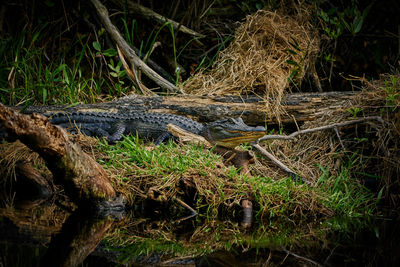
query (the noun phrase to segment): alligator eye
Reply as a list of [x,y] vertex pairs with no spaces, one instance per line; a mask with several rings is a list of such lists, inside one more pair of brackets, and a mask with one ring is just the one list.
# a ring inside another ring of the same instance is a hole
[[220,126],[216,126],[215,125],[214,130],[218,131],[222,131],[223,129],[224,128]]

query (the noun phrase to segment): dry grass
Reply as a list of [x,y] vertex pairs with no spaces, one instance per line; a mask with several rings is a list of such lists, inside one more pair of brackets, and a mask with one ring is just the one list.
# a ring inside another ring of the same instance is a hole
[[[291,141],[275,140],[261,145],[283,163],[302,177],[315,184],[323,172],[318,166],[328,167],[334,175],[336,173],[341,157],[339,153],[339,145],[332,130],[328,130],[323,132],[318,132],[304,135]],[[267,159],[259,159],[254,167],[254,170],[261,175],[268,175],[277,179],[287,176],[287,174],[280,170]],[[315,127],[314,123],[311,127]]]
[[[38,154],[33,152],[19,141],[8,144],[0,145],[0,173],[11,179],[15,180],[16,176],[15,171],[15,166],[17,162],[28,162],[35,166],[42,165],[44,166],[44,162]],[[5,182],[2,179],[0,182]]]
[[[283,111],[280,103],[287,89],[292,85],[300,83],[307,71],[313,70],[315,58],[319,48],[319,37],[315,35],[305,10],[298,11],[297,16],[261,10],[252,15],[248,16],[246,20],[236,31],[233,42],[220,55],[210,72],[201,72],[197,74],[183,85],[183,92],[200,95],[221,95],[232,94],[236,95],[251,94],[256,94],[266,98],[267,114],[273,114],[278,117]],[[289,82],[291,78],[293,83]]]
[[[262,146],[284,163],[303,177],[315,184],[323,172],[321,166],[327,168],[331,175],[337,175],[344,166],[349,166],[354,177],[361,178],[370,175],[378,177],[380,185],[385,187],[386,199],[390,201],[392,206],[397,207],[400,203],[400,197],[399,193],[400,185],[400,113],[398,108],[400,104],[400,83],[396,84],[397,88],[393,88],[392,80],[400,81],[400,76],[384,75],[378,80],[370,82],[364,79],[360,79],[364,84],[363,89],[360,93],[349,99],[347,108],[350,112],[344,113],[335,111],[316,121],[306,123],[300,128],[308,129],[339,122],[343,122],[354,118],[354,110],[359,110],[355,117],[362,117],[378,115],[383,116],[384,124],[375,121],[371,121],[361,124],[339,128],[337,133],[331,129],[300,136],[292,141],[276,140],[263,143]],[[251,170],[260,175],[273,177],[277,179],[286,175],[265,159],[259,159]]]

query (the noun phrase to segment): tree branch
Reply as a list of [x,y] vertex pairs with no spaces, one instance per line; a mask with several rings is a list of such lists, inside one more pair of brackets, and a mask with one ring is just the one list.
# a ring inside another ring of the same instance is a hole
[[193,30],[192,30],[181,24],[165,17],[157,13],[150,9],[132,1],[118,0],[113,0],[111,1],[115,3],[121,7],[124,7],[125,3],[129,9],[129,12],[131,12],[148,20],[150,20],[158,22],[160,24],[164,24],[162,23],[168,22],[172,25],[174,29],[193,36],[196,37],[200,38],[204,38],[205,36]]
[[141,70],[148,77],[160,86],[160,87],[168,89],[171,92],[176,92],[180,91],[178,88],[166,80],[153,70],[146,65],[136,54],[121,35],[117,29],[112,23],[109,17],[107,9],[97,0],[92,0],[93,5],[94,5],[103,24],[107,31],[113,39],[117,44],[123,53],[128,59],[133,68],[137,68]]
[[297,136],[303,134],[330,129],[337,129],[335,128],[359,123],[371,120],[376,120],[382,123],[384,123],[384,122],[380,116],[370,116],[372,117],[367,117],[355,120],[348,121],[339,123],[335,123],[328,125],[318,127],[314,128],[296,131],[289,135],[267,135],[259,139],[258,142],[260,142],[266,140],[276,139],[285,140],[292,140]]

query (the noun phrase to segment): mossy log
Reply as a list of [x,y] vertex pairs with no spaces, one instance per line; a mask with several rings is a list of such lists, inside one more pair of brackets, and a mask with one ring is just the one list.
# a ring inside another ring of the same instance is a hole
[[62,185],[69,197],[79,205],[96,204],[100,201],[109,200],[115,197],[116,193],[113,188],[104,169],[92,158],[81,150],[79,146],[70,141],[64,130],[51,124],[48,119],[38,114],[26,115],[21,114],[0,104],[0,124],[8,133],[11,139],[17,138],[31,149],[35,151],[46,161],[46,165],[53,174],[54,182]]
[[[29,107],[24,111],[27,113],[35,112],[44,114],[59,111],[81,111],[88,110],[125,113],[139,111],[169,113],[177,114],[191,117],[200,122],[208,122],[230,117],[242,117],[245,122],[250,125],[261,125],[265,123],[278,124],[278,118],[266,113],[266,106],[265,99],[255,96],[196,96],[190,95],[168,96],[144,96],[130,95],[111,102],[103,103],[77,105],[72,107],[64,106]],[[325,93],[302,93],[288,94],[282,104],[286,113],[281,116],[281,123],[287,123],[312,121],[322,117],[328,112],[335,111],[344,111],[348,108],[352,98],[358,93],[350,92],[327,92]]]

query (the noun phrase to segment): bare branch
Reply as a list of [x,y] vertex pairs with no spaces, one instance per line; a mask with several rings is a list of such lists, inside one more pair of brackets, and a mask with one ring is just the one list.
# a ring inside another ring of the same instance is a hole
[[109,17],[108,12],[104,5],[97,0],[92,0],[93,5],[94,5],[103,24],[107,31],[120,48],[123,53],[128,59],[131,65],[139,69],[148,77],[160,86],[167,89],[172,92],[176,92],[180,91],[177,87],[166,80],[153,70],[144,63],[136,54],[121,35],[117,29],[112,23]]
[[289,135],[266,135],[258,140],[258,142],[260,142],[266,140],[276,139],[285,140],[292,140],[297,136],[301,134],[304,134],[318,131],[330,129],[334,129],[336,128],[359,123],[371,120],[376,120],[382,123],[384,123],[384,122],[380,116],[370,116],[372,117],[367,117],[355,120],[348,121],[344,122],[327,125],[314,128],[296,131]]
[[259,145],[260,144],[253,144],[252,147],[256,149],[257,152],[265,156],[269,159],[276,165],[284,171],[288,173],[294,173],[293,171],[281,162],[270,153]]
[[200,38],[204,38],[205,36],[195,31],[190,29],[183,25],[177,22],[167,18],[157,13],[150,9],[132,1],[118,0],[113,0],[111,1],[115,3],[122,7],[126,4],[129,9],[129,11],[146,19],[158,22],[160,24],[162,24],[166,22],[170,23],[174,29],[175,30]]

